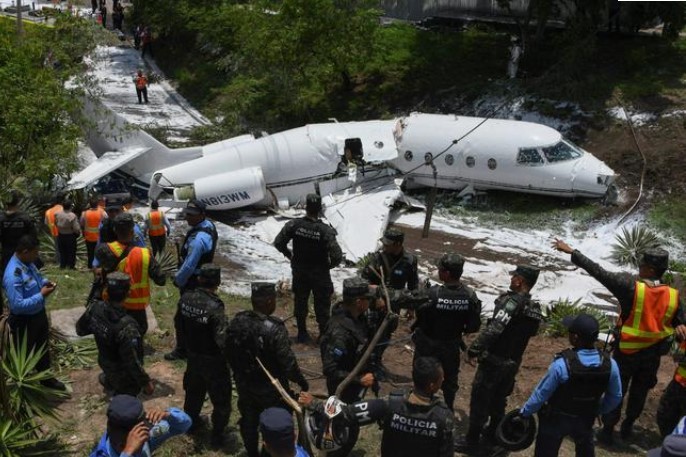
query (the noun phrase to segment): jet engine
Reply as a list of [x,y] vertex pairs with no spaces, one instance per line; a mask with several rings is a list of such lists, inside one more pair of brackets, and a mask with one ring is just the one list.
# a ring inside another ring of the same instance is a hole
[[179,187],[174,189],[174,200],[181,200],[197,199],[206,204],[208,210],[225,210],[238,208],[256,204],[265,198],[266,186],[261,167],[250,167],[234,171],[217,174],[198,179],[190,186]]

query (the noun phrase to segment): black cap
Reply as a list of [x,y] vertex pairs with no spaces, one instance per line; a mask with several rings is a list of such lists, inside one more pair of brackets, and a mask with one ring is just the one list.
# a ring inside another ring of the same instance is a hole
[[221,282],[221,268],[218,264],[208,263],[202,265],[200,269],[199,278],[203,280],[211,283],[218,284]]
[[117,271],[108,274],[106,279],[107,283],[107,287],[108,291],[122,291],[120,292],[128,291],[130,287],[130,275]]
[[373,295],[370,291],[369,286],[369,282],[363,278],[354,277],[343,280],[343,295],[344,299],[349,299],[361,297],[370,297]]
[[663,249],[659,248],[653,248],[655,249],[650,249],[645,252],[642,257],[641,264],[647,265],[659,270],[667,270],[669,263],[669,255],[667,251]]
[[438,260],[437,265],[439,269],[448,271],[452,274],[457,275],[461,275],[463,271],[464,262],[465,262],[464,258],[460,254],[450,252],[446,253]]
[[320,196],[316,194],[311,193],[306,196],[306,212],[319,212],[322,207],[322,200]]
[[251,298],[266,298],[271,297],[276,295],[275,283],[265,282],[251,282]]
[[205,203],[197,199],[193,199],[188,202],[186,207],[183,209],[182,213],[185,217],[185,215],[200,215],[205,213],[206,207]]
[[386,245],[396,243],[404,243],[404,233],[398,229],[390,228],[385,231],[383,236],[381,239],[382,243]]
[[562,319],[562,324],[568,329],[570,333],[574,333],[586,340],[594,340],[599,335],[599,324],[596,318],[589,314],[583,313],[576,316],[567,316]]
[[260,415],[259,419],[260,429],[264,442],[272,449],[278,452],[282,452],[295,449],[295,430],[292,415],[286,410],[282,408],[272,407],[263,411]]
[[537,428],[535,419],[532,417],[523,417],[518,409],[515,409],[506,414],[503,418],[497,425],[495,433],[496,442],[502,447],[510,451],[519,451],[528,448],[533,442],[535,438]]
[[122,203],[120,199],[114,198],[106,198],[105,203],[105,211],[121,210],[122,208]]
[[517,265],[515,270],[510,272],[511,275],[517,275],[525,279],[531,289],[535,285],[538,279],[540,271],[539,269],[529,265]]
[[656,448],[648,451],[647,457],[686,457],[686,435],[673,434],[666,436],[660,448]]
[[117,215],[113,220],[115,227],[120,228],[133,228],[134,224],[134,220],[132,215],[127,212],[123,212]]

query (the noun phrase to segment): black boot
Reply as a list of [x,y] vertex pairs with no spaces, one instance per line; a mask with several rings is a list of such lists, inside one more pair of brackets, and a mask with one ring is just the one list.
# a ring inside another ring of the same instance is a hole
[[311,342],[312,340],[307,330],[306,316],[304,317],[297,317],[297,323],[298,331],[296,339],[297,343],[305,344]]
[[633,430],[634,420],[632,419],[625,418],[621,425],[620,430],[620,435],[623,440],[627,440],[633,437]]

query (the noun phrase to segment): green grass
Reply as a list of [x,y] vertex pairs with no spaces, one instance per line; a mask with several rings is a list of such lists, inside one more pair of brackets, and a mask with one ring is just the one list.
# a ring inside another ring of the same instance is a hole
[[648,219],[651,225],[660,230],[668,233],[676,237],[682,242],[686,242],[686,203],[680,195],[672,195],[654,203],[648,214]]

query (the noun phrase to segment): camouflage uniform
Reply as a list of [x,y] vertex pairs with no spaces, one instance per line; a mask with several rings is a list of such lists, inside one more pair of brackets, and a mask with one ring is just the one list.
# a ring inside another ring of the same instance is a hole
[[[372,254],[369,263],[360,272],[361,277],[368,280],[371,285],[381,285],[381,279],[376,272],[382,273],[386,286],[389,290],[399,290],[406,289],[411,291],[417,289],[419,284],[418,271],[418,261],[417,256],[403,250],[399,255],[394,256],[380,250]],[[387,327],[372,355],[375,365],[381,366],[383,353],[387,348],[392,335],[399,325],[396,317]],[[384,320],[388,311],[384,309],[370,309],[367,314],[368,324],[374,334]],[[400,243],[404,242],[404,234],[396,229],[387,229],[381,241]],[[393,312],[398,313],[398,309],[394,308]]]
[[[232,391],[231,376],[225,352],[228,321],[224,312],[224,304],[218,296],[211,291],[202,287],[202,282],[199,288],[185,292],[180,300],[179,307],[181,316],[178,330],[183,333],[187,346],[187,368],[182,382],[186,391],[184,409],[196,423],[207,393],[213,406],[212,418],[213,436],[220,439],[229,420],[231,411],[231,395]],[[211,268],[213,264],[205,264],[201,270],[201,277]],[[216,266],[217,276],[220,270]]]
[[150,379],[143,367],[138,351],[141,338],[140,332],[136,321],[126,313],[122,307],[97,300],[92,303],[78,321],[76,325],[77,335],[82,336],[94,334],[98,352],[98,362],[105,375],[107,382],[112,388],[115,395],[120,394],[138,395],[143,387],[149,383]]
[[[613,353],[613,357],[619,366],[622,383],[622,392],[626,396],[628,392],[628,399],[625,414],[626,429],[630,429],[634,421],[641,415],[648,393],[657,384],[657,373],[660,363],[662,344],[656,344],[632,354],[625,354],[616,347]],[[641,280],[637,276],[626,273],[609,272],[575,249],[571,255],[571,259],[574,264],[582,268],[590,275],[608,289],[617,299],[621,308],[620,319],[625,320],[632,311],[636,289],[636,281]],[[611,431],[620,420],[622,405],[620,404],[616,409],[602,417],[606,433]],[[686,323],[681,300],[671,323],[673,327]]]
[[[291,261],[292,275],[292,288],[294,296],[294,312],[297,322],[300,340],[306,336],[306,321],[308,313],[308,300],[311,291],[313,296],[315,313],[321,336],[329,319],[331,303],[330,299],[333,292],[333,287],[329,270],[340,264],[343,258],[342,251],[336,239],[336,230],[318,218],[307,216],[290,221],[284,226],[275,239],[274,246]],[[288,249],[287,244],[293,239],[293,250]]]
[[489,320],[487,326],[467,350],[469,357],[477,357],[479,362],[478,368],[472,385],[469,428],[466,438],[468,444],[478,444],[484,426],[489,422],[489,426],[485,433],[487,437],[492,438],[496,427],[504,415],[508,396],[512,393],[516,375],[529,339],[537,333],[542,319],[540,305],[532,301],[529,294],[508,291],[496,299],[493,317]]
[[[241,311],[229,323],[229,356],[238,392],[238,406],[241,416],[239,422],[240,432],[249,457],[258,456],[258,430],[260,413],[270,407],[282,407],[290,410],[254,358],[258,357],[270,373],[288,390],[288,381],[296,382],[304,392],[309,389],[308,383],[302,374],[290,345],[288,333],[283,321],[276,317],[270,316],[254,311]],[[264,286],[260,283],[253,283],[253,297],[260,292],[262,287],[267,288],[274,294],[274,285]]]
[[[355,367],[369,342],[371,331],[364,314],[355,318],[339,303],[334,308],[334,312],[320,341],[320,349],[322,360],[323,372],[325,376],[329,395],[333,395],[339,385]],[[358,298],[371,298],[369,292],[369,282],[354,278],[344,280],[343,293],[345,299],[354,300]],[[341,393],[339,397],[344,403],[349,403],[359,400],[364,396],[365,388],[360,384],[358,375]],[[371,358],[366,369],[361,370],[360,375],[376,371]]]

